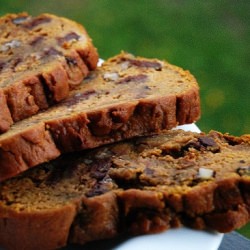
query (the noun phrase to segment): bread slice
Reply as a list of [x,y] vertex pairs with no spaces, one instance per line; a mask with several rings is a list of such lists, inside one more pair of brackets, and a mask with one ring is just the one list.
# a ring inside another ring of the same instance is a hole
[[41,113],[14,124],[9,131],[0,136],[0,181],[13,176],[31,167],[58,157],[61,153],[96,147],[105,144],[140,135],[145,135],[172,128],[179,124],[193,123],[200,117],[200,105],[198,84],[190,73],[170,64],[154,59],[137,58],[129,54],[121,53],[103,64],[103,66],[92,72],[77,90],[72,91],[67,99]]
[[49,14],[44,14],[34,17],[30,16],[26,13],[10,14],[0,17],[0,30],[1,34],[0,47],[0,133],[7,131],[12,123],[33,115],[39,111],[45,109],[52,104],[61,100],[68,96],[69,90],[80,84],[83,78],[87,76],[88,72],[96,67],[98,59],[98,55],[96,49],[86,31],[81,25],[65,18],[59,17]]
[[202,133],[188,132],[181,130],[171,130],[154,136],[137,138],[86,151],[65,155],[51,162],[29,170],[19,176],[6,181],[0,184],[0,245],[9,249],[17,249],[22,245],[23,249],[55,249],[70,243],[82,244],[91,241],[115,237],[124,233],[135,234],[143,234],[160,232],[173,227],[186,226],[198,229],[210,229],[222,232],[229,232],[246,224],[250,219],[250,135],[236,137],[213,131],[207,134]]

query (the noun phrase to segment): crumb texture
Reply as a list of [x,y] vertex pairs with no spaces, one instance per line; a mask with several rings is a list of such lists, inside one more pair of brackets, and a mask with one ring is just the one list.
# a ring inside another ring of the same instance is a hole
[[[89,71],[96,68],[98,57],[97,52],[93,44],[84,27],[70,20],[49,14],[43,14],[33,17],[24,12],[19,14],[9,14],[0,18],[0,30],[1,34],[0,45],[0,108],[3,109],[5,119],[0,119],[0,133],[6,132],[13,123],[35,114],[40,110],[44,110],[49,106],[64,99],[68,96],[70,90],[74,88],[88,75]],[[2,101],[2,94],[4,97]]]
[[[19,176],[6,181],[0,184],[0,245],[9,249],[14,249],[22,243],[25,249],[33,249],[38,246],[36,242],[41,242],[43,249],[48,249],[62,247],[69,243],[83,244],[90,241],[111,238],[126,233],[135,235],[159,232],[167,229],[184,225],[190,227],[198,229],[210,229],[222,232],[229,232],[246,224],[250,219],[250,174],[250,135],[235,137],[213,131],[207,134],[187,132],[180,130],[172,130],[155,136],[141,137],[82,152],[68,154],[50,162],[29,170]],[[29,226],[31,221],[37,228]],[[44,223],[46,217],[46,228],[40,223]]]
[[[109,143],[138,136],[157,133],[165,129],[170,129],[180,124],[192,123],[199,119],[200,113],[199,87],[194,77],[188,72],[180,68],[159,60],[136,57],[126,53],[122,53],[104,62],[102,66],[93,71],[89,75],[76,89],[71,91],[66,99],[46,110],[14,124],[10,130],[0,136],[0,181],[11,177],[29,168],[52,159],[63,153],[92,148]],[[38,126],[40,133],[36,132]]]

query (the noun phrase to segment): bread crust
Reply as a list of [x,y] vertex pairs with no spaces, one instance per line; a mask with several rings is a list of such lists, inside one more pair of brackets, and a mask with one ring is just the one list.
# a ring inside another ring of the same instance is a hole
[[[250,202],[249,198],[250,182],[249,174],[250,152],[250,142],[245,136],[239,137],[231,137],[229,141],[227,136],[214,131],[208,134],[187,132],[179,130],[172,130],[156,136],[143,137],[109,145],[96,149],[64,156],[56,160],[33,169],[17,177],[4,182],[0,186],[0,245],[8,249],[16,249],[22,247],[26,249],[55,249],[71,243],[78,244],[84,244],[91,241],[113,238],[125,234],[136,235],[161,232],[168,229],[183,226],[190,227],[201,230],[214,230],[225,233],[237,229],[250,221]],[[199,176],[201,168],[206,168],[215,172],[210,176]],[[231,144],[233,138],[234,145]]]
[[[170,129],[180,124],[192,123],[199,119],[200,113],[199,87],[195,79],[190,73],[168,63],[154,59],[138,58],[126,53],[121,53],[104,63],[103,66],[92,72],[88,79],[83,82],[78,89],[71,92],[68,98],[45,111],[13,125],[11,129],[0,137],[0,181],[12,177],[29,168],[57,157],[61,153],[69,152],[98,147],[98,146],[130,138],[159,132],[165,129]],[[35,133],[38,127],[39,133]],[[26,134],[30,135],[27,140]]]
[[[6,220],[0,219],[1,240],[1,246],[3,246],[7,249],[32,249],[36,246],[37,249],[56,249],[67,244],[68,237],[71,224],[72,224],[77,212],[77,202],[71,202],[73,203],[64,206],[60,208],[56,208],[47,212],[38,213],[21,213],[13,211],[7,211],[0,208],[1,217],[6,216],[10,218]],[[12,240],[10,240],[9,235],[12,235]]]

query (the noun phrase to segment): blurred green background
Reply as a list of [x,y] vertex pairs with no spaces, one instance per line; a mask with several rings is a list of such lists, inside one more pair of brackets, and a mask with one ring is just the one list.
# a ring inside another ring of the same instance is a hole
[[[250,45],[250,1],[216,0],[205,1],[193,0],[119,0],[66,0],[34,1],[21,0],[17,1],[0,0],[0,14],[3,15],[10,12],[17,12],[26,11],[34,15],[44,12],[52,13],[70,18],[84,25],[98,50],[101,58],[106,59],[124,50],[140,56],[163,59],[189,70],[197,79],[201,87],[202,114],[201,118],[197,123],[201,130],[207,132],[212,129],[237,135],[250,132]],[[241,232],[250,238],[250,227],[245,227]]]

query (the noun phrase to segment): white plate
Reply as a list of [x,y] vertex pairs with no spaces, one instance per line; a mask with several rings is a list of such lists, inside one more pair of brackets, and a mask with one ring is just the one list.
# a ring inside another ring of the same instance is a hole
[[119,250],[153,250],[151,249],[158,250],[217,250],[221,242],[223,235],[219,233],[213,232],[202,231],[198,231],[186,228],[181,228],[177,229],[171,229],[166,231],[162,233],[150,235],[141,236],[132,238],[123,243],[122,243],[117,246],[112,249]]
[[182,129],[186,131],[189,131],[196,132],[200,133],[202,131],[194,124],[187,124],[185,125],[181,125],[176,127],[175,129]]

